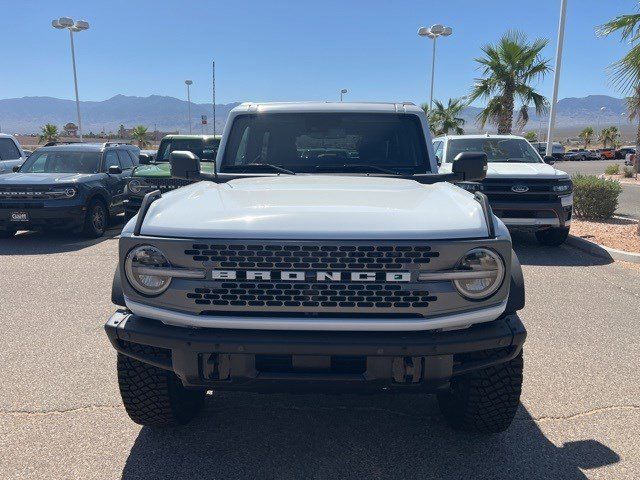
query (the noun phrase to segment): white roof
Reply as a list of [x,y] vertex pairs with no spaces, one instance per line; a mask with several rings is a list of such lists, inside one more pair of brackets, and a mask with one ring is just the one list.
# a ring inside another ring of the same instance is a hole
[[444,135],[437,137],[433,139],[434,141],[438,140],[447,139],[454,139],[467,138],[471,139],[478,138],[489,138],[508,139],[512,138],[513,139],[524,139],[524,137],[516,135],[509,135],[487,134],[470,134],[466,135]]
[[414,104],[406,102],[391,103],[363,102],[270,102],[266,103],[250,102],[245,102],[231,110],[237,112],[277,112],[281,113],[292,112],[352,112],[356,113],[365,112],[390,113],[422,113],[422,109]]

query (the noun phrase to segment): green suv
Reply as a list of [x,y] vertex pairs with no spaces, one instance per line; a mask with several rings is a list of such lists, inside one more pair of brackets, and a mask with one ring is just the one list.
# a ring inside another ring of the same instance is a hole
[[170,171],[170,154],[174,151],[188,151],[193,153],[201,159],[201,171],[205,173],[213,173],[215,169],[215,160],[221,137],[212,135],[167,135],[161,141],[157,154],[153,159],[143,154],[140,158],[140,165],[136,167],[126,187],[124,205],[126,221],[138,213],[143,197],[146,193],[158,189],[163,193],[186,185],[193,182],[182,179],[172,178]]

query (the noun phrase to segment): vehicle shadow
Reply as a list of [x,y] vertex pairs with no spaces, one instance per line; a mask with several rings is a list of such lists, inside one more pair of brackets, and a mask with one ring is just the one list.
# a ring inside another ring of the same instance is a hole
[[74,251],[78,251],[101,243],[111,239],[117,238],[121,231],[123,226],[122,220],[116,219],[102,237],[93,239],[84,238],[81,234],[63,231],[19,231],[14,237],[7,239],[0,239],[0,256],[5,255],[34,255],[53,254]]
[[593,439],[566,443],[558,448],[545,435],[522,406],[508,432],[490,435],[467,434],[453,431],[441,419],[434,397],[421,395],[335,396],[316,395],[290,396],[276,395],[266,396],[230,393],[220,393],[208,398],[206,411],[188,426],[164,430],[142,427],[121,474],[123,479],[187,478],[354,478],[407,479],[411,478],[502,479],[586,479],[581,470],[617,463],[621,458],[608,447]]
[[510,231],[514,250],[518,256],[519,261],[523,265],[548,266],[560,266],[577,267],[606,265],[613,262],[612,258],[607,259],[592,255],[579,249],[564,245],[557,247],[550,247],[539,245],[534,235],[523,231]]

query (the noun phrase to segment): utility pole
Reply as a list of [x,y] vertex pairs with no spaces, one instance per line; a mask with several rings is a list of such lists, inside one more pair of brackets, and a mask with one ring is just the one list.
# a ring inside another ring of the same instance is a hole
[[216,106],[215,83],[215,61],[213,61],[212,64],[212,97],[213,119],[213,134],[215,137],[216,133]]
[[548,128],[546,152],[546,156],[552,156],[553,150],[553,131],[555,126],[556,110],[560,73],[562,62],[562,57],[566,12],[567,0],[561,0],[561,4],[559,25],[556,57],[554,75],[554,83],[551,107]]

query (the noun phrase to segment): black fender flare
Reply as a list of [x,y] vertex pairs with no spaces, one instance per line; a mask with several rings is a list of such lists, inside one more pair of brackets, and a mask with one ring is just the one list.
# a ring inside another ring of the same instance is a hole
[[515,252],[512,249],[511,256],[510,290],[505,313],[513,313],[524,308],[525,304],[525,288],[524,279],[520,262]]
[[112,283],[111,302],[118,306],[126,307],[122,286],[121,279],[120,268],[116,267]]

